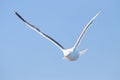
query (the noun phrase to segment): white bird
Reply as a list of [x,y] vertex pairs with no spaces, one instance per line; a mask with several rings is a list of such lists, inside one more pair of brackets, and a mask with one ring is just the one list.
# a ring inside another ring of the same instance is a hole
[[72,48],[65,49],[64,47],[52,38],[51,37],[44,33],[39,29],[25,20],[22,16],[19,16],[21,15],[16,12],[15,13],[28,27],[32,29],[38,33],[51,42],[59,48],[63,53],[64,57],[63,58],[70,61],[74,61],[78,59],[80,55],[84,54],[87,50],[88,49],[83,50],[79,52],[75,49],[79,46],[81,40],[83,37],[85,33],[89,27],[93,22],[95,18],[99,15],[101,11],[97,13],[88,23],[84,28],[80,34],[77,40]]

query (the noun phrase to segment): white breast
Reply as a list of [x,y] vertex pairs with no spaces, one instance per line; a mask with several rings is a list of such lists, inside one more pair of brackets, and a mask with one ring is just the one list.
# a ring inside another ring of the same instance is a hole
[[68,55],[64,56],[64,59],[71,60],[69,61],[74,61],[78,59],[79,57],[79,53],[76,51],[72,51],[74,52],[70,52]]

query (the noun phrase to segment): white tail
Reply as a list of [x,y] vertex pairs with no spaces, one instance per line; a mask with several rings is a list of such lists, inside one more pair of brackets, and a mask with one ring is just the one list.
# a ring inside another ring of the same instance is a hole
[[81,56],[87,52],[88,51],[87,47],[86,49],[84,49],[79,52],[80,56]]

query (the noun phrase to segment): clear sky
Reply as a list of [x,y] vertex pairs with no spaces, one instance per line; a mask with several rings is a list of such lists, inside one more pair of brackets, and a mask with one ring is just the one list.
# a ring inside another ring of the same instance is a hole
[[[0,5],[0,43],[0,80],[120,80],[120,12],[119,7],[120,9],[120,0],[1,0]],[[97,17],[87,32],[78,49],[78,51],[88,47],[88,51],[75,62],[70,62],[62,59],[63,55],[59,48],[58,48],[53,44],[39,35],[34,31],[30,29],[14,14],[14,10],[21,14],[26,20],[32,24],[37,26],[40,30],[44,32],[56,40],[62,45],[66,48],[72,47],[78,37],[78,36],[84,27],[93,16],[98,12],[102,10],[101,14]]]

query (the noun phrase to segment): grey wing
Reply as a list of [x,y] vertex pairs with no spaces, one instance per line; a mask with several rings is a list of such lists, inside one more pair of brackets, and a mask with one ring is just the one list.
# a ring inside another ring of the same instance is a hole
[[73,47],[75,50],[78,45],[79,47],[80,42],[82,39],[85,33],[90,26],[93,22],[95,18],[99,15],[101,11],[99,11],[88,23],[84,28],[78,38],[76,42]]
[[39,29],[25,20],[25,19],[16,12],[15,13],[27,26],[35,31],[41,35],[45,38],[52,42],[54,44],[59,48],[62,50],[64,49],[64,47],[52,38],[46,34],[40,31],[40,29]]

